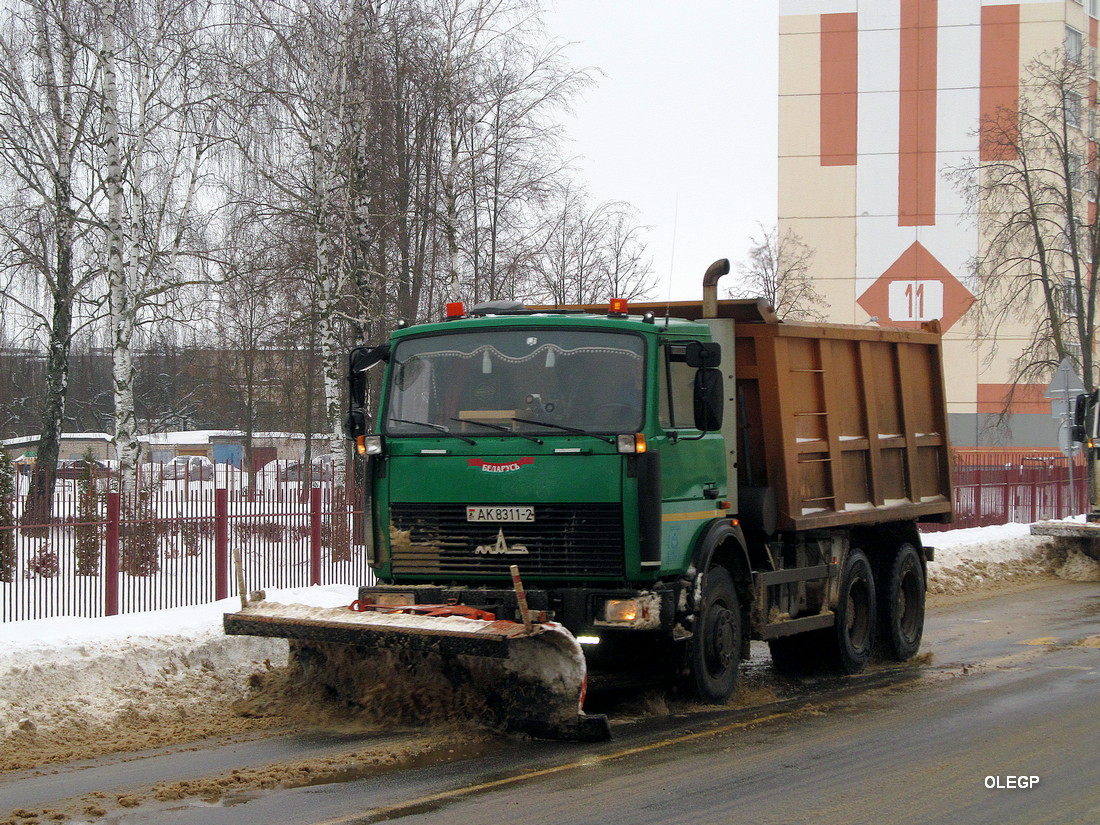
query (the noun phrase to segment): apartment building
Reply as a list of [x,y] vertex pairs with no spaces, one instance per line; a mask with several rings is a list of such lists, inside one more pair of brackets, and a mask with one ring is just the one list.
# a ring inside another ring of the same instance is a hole
[[[1095,74],[1099,0],[1018,3],[1001,0],[780,0],[779,159],[779,231],[792,231],[816,251],[811,274],[827,302],[829,321],[909,327],[937,318],[945,332],[945,357],[952,442],[957,446],[1055,447],[1059,422],[1052,418],[1044,380],[1012,389],[1013,363],[1030,338],[1032,320],[1009,317],[992,330],[977,323],[975,264],[991,232],[966,170],[994,157],[978,125],[1015,112],[1035,61],[1065,55]],[[1089,157],[1095,150],[1097,84],[1093,80],[1084,99],[1072,101],[1075,116],[1068,124],[1079,131]],[[1082,213],[1095,220],[1095,185],[1081,193]],[[1007,403],[1012,415],[1009,429],[990,427]]]

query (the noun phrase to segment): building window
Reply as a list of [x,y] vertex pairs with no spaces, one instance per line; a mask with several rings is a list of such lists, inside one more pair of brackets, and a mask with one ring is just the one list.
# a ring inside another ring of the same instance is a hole
[[1097,134],[1097,112],[1095,108],[1088,108],[1088,136],[1095,141]]
[[1087,259],[1090,241],[1089,236],[1089,228],[1080,218],[1075,216],[1072,220],[1073,232],[1067,228],[1062,231],[1062,250],[1068,258],[1072,258],[1074,254],[1074,244],[1076,244],[1077,255],[1082,259]]
[[1076,154],[1071,154],[1067,157],[1068,162],[1069,182],[1072,189],[1080,191],[1084,184],[1082,173],[1084,162],[1083,156]]
[[1081,118],[1082,96],[1077,91],[1066,90],[1064,97],[1064,116],[1067,125],[1076,128],[1081,128],[1082,122]]
[[1083,46],[1083,33],[1072,27],[1066,25],[1065,34],[1065,49],[1066,59],[1071,62],[1080,63],[1082,58]]
[[1093,47],[1089,47],[1088,54],[1088,73],[1090,78],[1095,79],[1097,75],[1096,71],[1097,69],[1097,49]]
[[1087,194],[1090,201],[1097,201],[1100,190],[1100,176],[1095,169],[1086,171]]
[[1066,279],[1062,281],[1061,291],[1064,316],[1073,317],[1077,315],[1079,310],[1079,305],[1077,299],[1077,292],[1071,279]]
[[1100,0],[1089,0],[1089,14],[1093,17],[1100,17]]

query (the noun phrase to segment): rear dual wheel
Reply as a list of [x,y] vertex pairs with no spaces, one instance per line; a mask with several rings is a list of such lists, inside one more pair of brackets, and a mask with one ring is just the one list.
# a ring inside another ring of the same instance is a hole
[[877,576],[872,575],[871,565],[863,551],[851,550],[845,562],[834,627],[774,640],[770,644],[774,667],[781,672],[795,674],[812,671],[823,663],[851,675],[864,669],[877,643],[883,657],[893,661],[906,661],[918,652],[923,636],[926,595],[926,578],[919,551],[913,544],[905,542],[879,567]]
[[836,613],[836,623],[831,630],[834,638],[833,649],[829,658],[844,673],[853,674],[861,672],[865,667],[873,651],[876,632],[876,604],[875,585],[871,567],[866,555],[861,550],[851,550],[848,554],[843,571]]
[[888,565],[884,565],[880,573],[879,632],[883,656],[894,661],[904,661],[915,655],[919,649],[922,639],[925,613],[926,579],[921,559],[915,546],[910,543],[903,543],[895,552]]

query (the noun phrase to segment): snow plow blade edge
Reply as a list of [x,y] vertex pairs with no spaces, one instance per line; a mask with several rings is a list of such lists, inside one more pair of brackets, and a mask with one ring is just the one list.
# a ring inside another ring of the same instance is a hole
[[[586,684],[584,655],[572,634],[554,623],[526,625],[506,620],[486,621],[467,619],[388,616],[340,609],[315,609],[259,602],[238,613],[224,614],[225,634],[283,638],[302,643],[321,649],[328,645],[394,652],[394,655],[431,658],[434,654],[452,662],[462,662],[460,672],[476,674],[482,685],[490,684],[495,707],[507,707],[503,724],[506,730],[544,739],[592,742],[609,740],[612,732],[606,715],[586,715],[581,708]],[[331,687],[342,687],[355,681],[358,666],[345,664],[346,660],[366,662],[370,653],[322,655],[319,660],[337,662],[335,671],[323,669],[314,674]]]
[[[224,615],[224,630],[227,635],[242,635],[294,639],[303,641],[328,642],[386,649],[419,650],[450,655],[470,655],[494,658],[506,658],[508,654],[508,641],[519,635],[514,629],[515,623],[486,623],[485,627],[470,631],[438,630],[425,630],[400,626],[380,626],[314,619],[237,613]],[[499,624],[509,624],[514,628],[493,628]]]

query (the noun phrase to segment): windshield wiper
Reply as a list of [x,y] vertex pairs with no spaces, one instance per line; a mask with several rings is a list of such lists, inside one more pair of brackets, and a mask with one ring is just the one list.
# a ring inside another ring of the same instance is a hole
[[469,438],[452,432],[448,427],[434,423],[421,421],[404,419],[391,417],[387,420],[398,423],[404,423],[419,426],[427,427],[476,446],[476,442]]
[[529,419],[513,417],[511,420],[522,423],[526,423],[541,426],[563,431],[574,434],[592,437],[608,443],[616,443],[613,438],[600,435],[576,428],[554,423]]
[[457,422],[471,424],[488,428],[510,434],[514,434],[540,445],[544,443],[541,439],[524,433],[515,431],[510,428],[501,425],[470,419],[458,417],[450,417],[450,420]]

